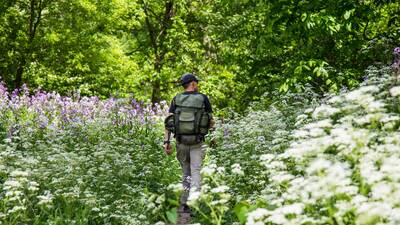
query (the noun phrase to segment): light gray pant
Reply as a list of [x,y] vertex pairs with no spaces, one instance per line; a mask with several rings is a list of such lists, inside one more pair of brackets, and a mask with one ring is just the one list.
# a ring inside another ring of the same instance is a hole
[[186,204],[188,197],[190,189],[199,191],[201,187],[201,177],[200,172],[202,164],[205,154],[205,146],[203,142],[192,145],[188,145],[180,143],[177,143],[177,158],[181,165],[183,174],[182,178],[183,192],[180,199],[180,204]]

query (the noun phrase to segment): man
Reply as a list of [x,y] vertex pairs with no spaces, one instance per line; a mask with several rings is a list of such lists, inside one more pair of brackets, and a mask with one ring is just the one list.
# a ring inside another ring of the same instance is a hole
[[183,175],[182,177],[183,193],[180,200],[180,204],[179,212],[191,212],[186,203],[190,191],[199,191],[201,186],[201,179],[200,172],[205,153],[204,137],[208,131],[214,124],[212,117],[212,108],[209,100],[207,96],[198,92],[198,84],[199,80],[194,75],[189,73],[182,76],[180,81],[185,91],[175,96],[173,99],[169,109],[170,116],[166,120],[171,119],[171,123],[173,128],[169,129],[166,126],[164,142],[164,152],[169,155],[173,152],[170,143],[170,136],[172,131],[174,133],[176,140],[177,158],[182,168]]

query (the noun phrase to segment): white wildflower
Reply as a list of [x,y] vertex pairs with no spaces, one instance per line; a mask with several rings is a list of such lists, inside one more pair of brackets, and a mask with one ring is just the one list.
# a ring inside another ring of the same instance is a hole
[[164,195],[160,195],[160,197],[159,195],[155,201],[155,203],[160,204],[164,202],[165,200],[165,196]]
[[335,96],[331,97],[328,101],[328,103],[334,104],[341,103],[343,101],[342,97],[338,96]]
[[256,224],[257,221],[259,221],[268,216],[272,214],[271,213],[269,210],[262,208],[257,208],[257,209],[253,211],[248,213],[247,220],[246,224]]
[[225,168],[223,167],[219,167],[215,170],[217,170],[217,173],[222,174],[226,173],[225,172]]
[[240,164],[236,163],[231,166],[232,169],[232,173],[240,175],[244,175],[244,172],[243,172],[241,167]]
[[277,213],[275,214],[274,214],[269,217],[268,217],[267,221],[269,221],[275,224],[287,224],[289,223],[285,216],[286,215],[284,215]]
[[383,160],[382,165],[380,171],[390,178],[390,179],[398,181],[400,180],[400,167],[399,158],[396,156],[393,156],[386,158]]
[[273,181],[277,183],[281,183],[287,181],[288,181],[294,178],[294,176],[286,172],[278,172],[278,173],[271,177],[272,181]]
[[312,128],[314,129],[310,129],[309,133],[311,137],[317,137],[324,136],[326,134],[324,130],[320,128]]
[[188,198],[188,203],[189,205],[193,205],[201,196],[201,192],[197,191],[192,191],[194,192],[190,192]]
[[392,192],[392,187],[386,182],[382,182],[375,184],[372,188],[371,193],[372,191],[371,197],[375,199],[379,199],[383,200],[386,198],[391,196]]
[[323,119],[325,120],[321,120],[313,123],[307,124],[307,125],[303,127],[307,129],[322,128],[330,128],[334,125],[332,125],[332,120],[330,119]]
[[341,218],[348,212],[353,209],[353,207],[351,203],[352,202],[343,201],[340,201],[336,202],[335,206],[338,210],[335,214],[335,215],[337,218]]
[[9,214],[14,213],[20,211],[25,211],[26,209],[26,207],[24,206],[14,206],[12,209],[8,210],[8,212]]
[[216,171],[217,166],[214,164],[210,164],[210,165],[203,167],[201,171],[202,174],[210,176],[211,175],[215,173]]
[[380,101],[371,101],[373,102],[368,102],[370,103],[366,106],[366,110],[369,112],[381,112],[385,110],[385,108],[383,108],[387,105],[386,104]]
[[357,214],[361,215],[357,218],[363,220],[365,219],[368,219],[368,217],[378,216],[382,217],[386,217],[391,214],[390,213],[392,209],[392,208],[389,204],[382,202],[366,202],[362,203],[356,208]]
[[215,193],[223,193],[227,191],[228,189],[229,191],[229,187],[224,185],[220,186],[219,186],[210,190],[212,191],[210,192]]
[[169,190],[172,190],[178,192],[178,191],[182,191],[183,189],[183,188],[182,184],[178,183],[174,184],[170,184],[168,187]]
[[302,114],[296,117],[296,121],[295,125],[296,127],[303,123],[308,117],[306,114]]
[[353,101],[357,101],[363,98],[364,98],[364,96],[362,92],[358,90],[353,90],[355,91],[348,92],[345,96],[346,100]]
[[361,92],[362,93],[374,93],[379,92],[379,87],[378,87],[374,85],[369,85],[367,86],[362,86],[357,89],[357,91]]
[[290,214],[294,214],[298,215],[303,213],[304,208],[304,204],[300,203],[294,203],[294,204],[282,206],[282,207],[275,210],[276,211],[280,214],[284,214],[285,215]]
[[146,220],[147,218],[145,215],[141,214],[141,216],[140,214],[138,218],[141,220]]
[[15,180],[7,180],[3,185],[3,189],[6,190],[15,189],[13,188],[18,188],[22,187],[22,185],[19,181]]
[[[6,197],[18,197],[23,195],[23,192],[18,190],[14,190],[12,191],[8,191],[5,193]],[[16,198],[14,199],[18,199],[20,198]]]
[[273,154],[264,154],[260,156],[260,160],[263,161],[268,162],[272,161],[275,157],[275,155]]
[[323,118],[329,117],[339,112],[340,112],[340,110],[329,105],[327,105],[323,104],[315,109],[312,115],[312,116],[314,119]]
[[309,131],[301,129],[297,130],[295,130],[293,136],[295,138],[299,139],[303,139],[309,137],[310,135]]
[[17,170],[10,173],[11,177],[26,177],[30,174],[28,172],[24,171]]
[[390,90],[390,94],[394,97],[399,96],[400,94],[400,86],[394,86],[396,87],[392,87]]
[[332,162],[323,158],[317,158],[317,159],[313,161],[309,167],[307,168],[307,172],[308,174],[312,174],[316,173],[320,171],[328,168],[331,167],[332,163]]
[[40,195],[36,197],[39,199],[38,205],[43,205],[50,204],[52,202],[53,196],[50,192],[51,191],[45,191],[44,195]]

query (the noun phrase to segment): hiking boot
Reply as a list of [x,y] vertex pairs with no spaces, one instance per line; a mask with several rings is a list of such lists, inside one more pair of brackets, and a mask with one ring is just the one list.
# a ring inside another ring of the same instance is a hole
[[191,211],[190,207],[186,204],[181,204],[178,210],[179,213],[191,213]]

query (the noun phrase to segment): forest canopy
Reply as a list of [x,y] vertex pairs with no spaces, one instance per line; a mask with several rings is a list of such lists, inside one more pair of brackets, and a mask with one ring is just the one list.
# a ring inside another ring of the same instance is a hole
[[56,91],[66,96],[76,91],[84,95],[106,98],[110,96],[130,97],[147,102],[157,102],[168,99],[181,90],[175,82],[186,72],[194,73],[204,81],[200,83],[201,91],[209,95],[218,109],[231,107],[241,111],[251,102],[259,99],[264,95],[287,91],[302,92],[308,85],[317,93],[336,92],[343,88],[353,88],[363,80],[365,68],[373,64],[389,64],[392,60],[391,50],[400,43],[400,2],[388,0],[284,0],[276,1],[242,0],[195,1],[181,0],[111,0],[3,0],[0,4],[0,77],[10,90],[19,88],[24,84],[31,88],[40,88],[47,91]]

